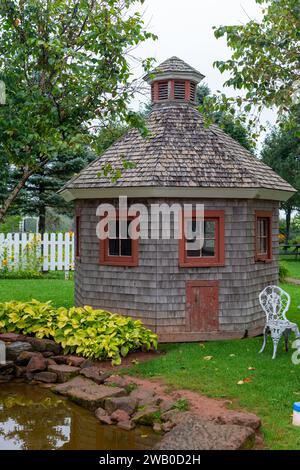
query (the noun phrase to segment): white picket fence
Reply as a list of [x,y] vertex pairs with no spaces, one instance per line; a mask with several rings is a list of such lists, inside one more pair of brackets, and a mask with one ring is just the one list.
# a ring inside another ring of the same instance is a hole
[[15,270],[26,269],[30,263],[30,259],[39,259],[39,266],[42,271],[69,271],[74,269],[74,235],[71,231],[64,233],[46,233],[42,234],[24,233],[10,233],[6,234],[0,233],[0,263],[5,266],[10,270]]

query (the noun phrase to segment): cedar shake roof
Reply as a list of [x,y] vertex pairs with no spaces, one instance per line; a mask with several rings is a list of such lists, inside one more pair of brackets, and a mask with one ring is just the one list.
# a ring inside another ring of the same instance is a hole
[[[201,114],[191,105],[187,103],[168,102],[155,105],[146,121],[151,134],[148,138],[143,138],[137,129],[131,129],[98,158],[65,185],[64,189],[116,188],[121,187],[166,187],[229,188],[263,188],[294,192],[293,188],[272,170],[249,152],[216,125],[205,127]],[[122,177],[116,182],[112,182],[110,178],[98,175],[107,163],[122,170]],[[135,164],[134,168],[124,170],[122,163],[124,159]],[[175,57],[165,63],[168,68],[175,62]]]
[[151,75],[157,75],[175,72],[176,73],[182,73],[195,74],[200,76],[203,78],[204,76],[198,71],[194,68],[192,67],[182,60],[175,56],[173,56],[162,63],[150,72]]

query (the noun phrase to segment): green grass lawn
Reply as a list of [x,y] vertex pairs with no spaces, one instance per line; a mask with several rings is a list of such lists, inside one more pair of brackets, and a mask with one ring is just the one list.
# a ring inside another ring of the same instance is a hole
[[61,279],[46,279],[28,280],[10,280],[0,279],[0,302],[15,300],[29,301],[33,298],[42,301],[52,300],[54,306],[59,307],[61,306],[70,307],[74,305],[74,285],[73,281]]
[[[129,373],[149,378],[156,377],[163,379],[167,385],[177,388],[185,388],[200,392],[212,397],[232,399],[234,407],[243,408],[256,413],[261,417],[267,447],[273,449],[300,449],[300,430],[291,425],[292,406],[294,401],[300,401],[300,366],[293,365],[291,359],[292,351],[285,353],[282,342],[278,350],[277,360],[272,361],[272,342],[269,338],[266,350],[262,355],[258,354],[263,340],[259,338],[221,342],[196,343],[163,345],[159,346],[166,354],[148,362],[134,366]],[[44,279],[42,280],[0,280],[0,301],[17,300],[30,300],[34,298],[43,301],[52,300],[55,306],[73,306],[73,281],[66,281],[62,279]],[[297,307],[300,303],[300,286],[284,284],[282,287],[289,292],[292,298],[291,308],[288,317],[300,325],[300,311]],[[300,262],[298,262],[299,268],[290,261],[296,275],[300,278]],[[250,382],[240,385],[236,383],[246,378],[251,378]],[[212,356],[212,360],[204,360],[208,356]]]
[[286,256],[287,257],[281,257],[281,259],[283,262],[287,267],[289,271],[289,276],[296,279],[300,279],[300,257],[298,260],[292,259],[291,259]]

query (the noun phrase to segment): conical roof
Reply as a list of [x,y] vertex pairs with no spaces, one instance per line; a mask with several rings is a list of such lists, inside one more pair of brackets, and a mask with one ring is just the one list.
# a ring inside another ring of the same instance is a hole
[[[167,190],[173,188],[173,193],[180,197],[184,190],[194,191],[193,195],[213,197],[259,197],[267,199],[287,200],[295,191],[289,184],[217,126],[213,125],[207,128],[200,113],[188,103],[170,102],[154,106],[147,120],[147,126],[150,131],[150,136],[144,139],[136,129],[131,129],[99,157],[63,187],[66,199],[73,199],[79,197],[103,197],[107,194],[113,194],[113,189],[117,192],[126,188],[133,188],[133,194],[156,195],[171,194]],[[106,165],[121,169],[122,175],[116,182],[100,173]],[[134,164],[133,168],[122,169],[124,160]],[[141,188],[145,193],[137,193],[136,188]]]
[[185,76],[185,75],[194,77],[197,82],[201,81],[204,77],[199,71],[192,67],[181,59],[175,56],[173,56],[163,62],[155,68],[148,74],[143,78],[148,81],[151,81],[164,76],[168,76],[172,75],[176,76],[178,75]]

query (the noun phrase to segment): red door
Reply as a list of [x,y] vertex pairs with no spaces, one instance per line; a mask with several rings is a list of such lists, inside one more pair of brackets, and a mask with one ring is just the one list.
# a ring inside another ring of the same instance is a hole
[[187,282],[186,291],[187,312],[187,316],[190,332],[210,332],[217,331],[219,327],[219,308],[218,281],[192,281]]

